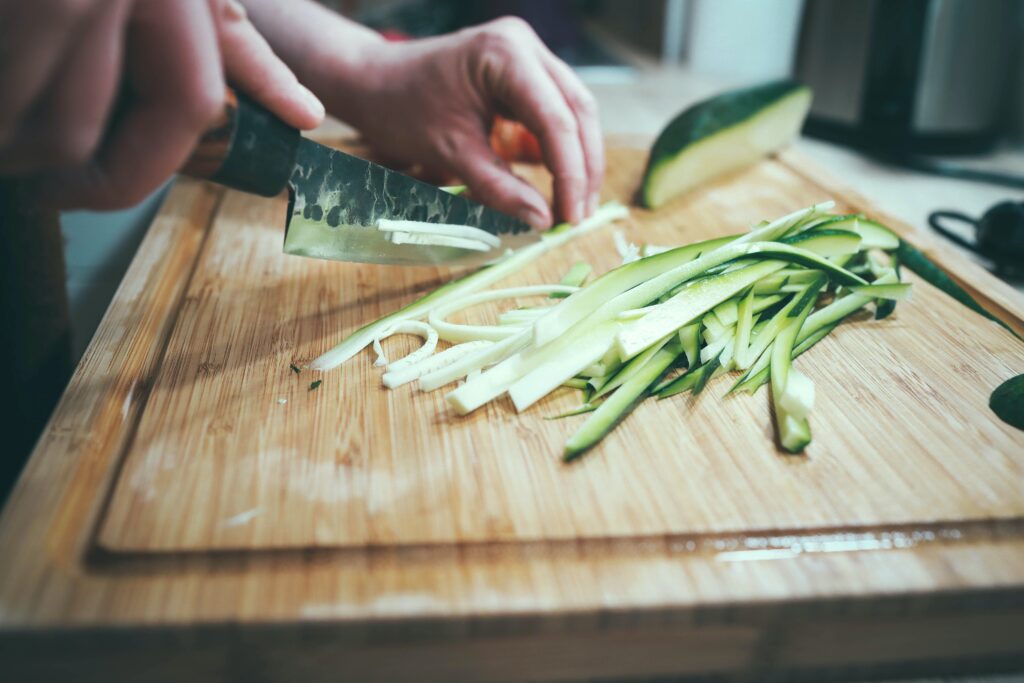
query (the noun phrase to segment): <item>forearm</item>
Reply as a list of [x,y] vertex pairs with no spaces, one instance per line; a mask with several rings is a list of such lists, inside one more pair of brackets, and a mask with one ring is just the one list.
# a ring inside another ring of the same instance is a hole
[[277,0],[242,0],[251,19],[276,52],[295,72],[300,81],[320,97],[330,113],[356,126],[360,126],[358,105],[362,93],[373,86],[373,62],[387,42],[377,33],[349,20],[311,0],[292,0],[288,3]]

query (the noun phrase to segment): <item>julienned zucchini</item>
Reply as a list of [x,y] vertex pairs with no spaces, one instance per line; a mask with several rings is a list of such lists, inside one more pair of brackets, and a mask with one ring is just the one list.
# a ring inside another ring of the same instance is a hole
[[[444,287],[369,327],[328,355],[332,362],[393,333],[428,329],[441,339],[461,342],[456,347],[422,359],[394,360],[383,380],[389,388],[417,380],[425,392],[465,379],[445,397],[455,411],[463,415],[507,394],[516,410],[524,411],[554,391],[581,390],[583,404],[558,418],[591,413],[565,445],[564,459],[575,459],[598,443],[646,397],[701,392],[711,380],[733,371],[747,371],[733,389],[752,391],[770,381],[780,443],[787,451],[800,452],[810,441],[809,415],[815,395],[813,383],[791,365],[794,358],[821,340],[844,318],[869,303],[906,298],[908,287],[899,283],[897,269],[876,258],[875,249],[890,251],[900,243],[891,232],[858,216],[833,216],[829,201],[756,225],[747,233],[669,249],[621,265],[586,283],[587,265],[574,266],[561,285],[539,285],[483,291],[479,290],[536,258],[555,240],[565,241],[594,225],[562,230],[492,266]],[[540,308],[506,310],[496,326],[447,322],[446,315],[481,302],[556,292],[570,293],[564,300],[549,299]],[[397,322],[426,318],[429,324],[420,322],[397,328]],[[686,374],[666,379],[666,374],[686,366]],[[605,208],[605,220],[622,214]]]
[[809,108],[812,95],[809,88],[793,80],[781,80],[745,89],[728,92],[701,102],[683,111],[661,132],[652,148],[641,191],[643,204],[649,208],[657,208],[673,197],[709,180],[753,163],[790,142],[799,132]]

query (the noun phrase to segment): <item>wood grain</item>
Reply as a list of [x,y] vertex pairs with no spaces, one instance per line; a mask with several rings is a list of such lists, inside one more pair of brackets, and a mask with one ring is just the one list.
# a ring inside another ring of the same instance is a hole
[[[799,363],[817,381],[822,404],[812,418],[816,441],[806,460],[775,453],[765,395],[748,402],[719,401],[716,385],[695,405],[645,404],[606,446],[576,467],[557,466],[554,455],[571,425],[537,418],[573,400],[563,395],[517,417],[505,403],[462,421],[444,418],[438,397],[383,391],[365,355],[329,376],[315,393],[286,367],[321,352],[359,321],[391,309],[442,275],[283,259],[275,203],[216,192],[194,181],[180,181],[160,213],[0,520],[0,659],[14,678],[112,680],[513,680],[724,673],[741,680],[788,673],[809,675],[854,666],[859,673],[1019,667],[1024,659],[1024,522],[1020,514],[1022,441],[982,411],[983,384],[1024,370],[1024,356],[1001,329],[942,301],[923,284],[890,321],[846,324]],[[627,231],[634,240],[685,241],[730,230],[826,196],[877,216],[877,209],[842,188],[817,186],[817,171],[786,155],[673,205],[671,222],[638,211]],[[522,279],[559,277],[566,264],[588,254],[599,269],[614,264],[603,234],[543,263]],[[629,196],[639,163],[636,152],[614,151],[607,195]],[[1007,311],[1021,311],[1021,300],[954,259],[949,262],[981,293],[1005,297]],[[405,433],[422,433],[427,415],[443,438],[428,459]],[[301,447],[330,442],[327,455]],[[623,478],[607,493],[598,488],[614,476]]]
[[[1003,379],[1024,370],[1021,348],[1015,339],[914,277],[915,298],[882,323],[866,318],[845,325],[800,362],[820,390],[812,420],[815,438],[805,457],[787,457],[776,449],[766,393],[724,397],[730,381],[718,381],[699,399],[648,401],[581,463],[566,466],[558,458],[563,442],[585,418],[544,420],[579,399],[567,390],[520,415],[503,399],[463,419],[447,412],[441,391],[424,394],[410,384],[394,392],[383,388],[369,349],[324,379],[319,391],[308,391],[312,372],[297,376],[288,368],[320,353],[349,331],[398,307],[437,282],[439,271],[312,262],[281,255],[279,229],[283,203],[227,193],[191,282],[161,367],[98,540],[107,551],[161,551],[523,541],[770,532],[1010,519],[1024,515],[1024,434],[997,420],[987,407],[988,395]],[[830,197],[783,162],[769,162],[655,213],[636,210],[626,232],[631,241],[673,244],[721,235]],[[603,272],[618,262],[610,229],[558,251],[509,282],[553,282],[579,259]],[[641,152],[612,150],[606,196],[629,201],[644,160]],[[493,319],[500,303],[481,313]]]

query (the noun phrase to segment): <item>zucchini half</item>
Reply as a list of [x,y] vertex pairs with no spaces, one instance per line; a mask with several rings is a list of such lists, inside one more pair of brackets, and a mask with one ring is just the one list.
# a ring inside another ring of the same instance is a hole
[[727,92],[696,104],[680,113],[659,135],[652,148],[641,190],[642,203],[649,208],[657,208],[672,198],[714,178],[749,165],[787,144],[799,133],[810,106],[812,94],[809,88],[793,80],[781,80],[745,89]]

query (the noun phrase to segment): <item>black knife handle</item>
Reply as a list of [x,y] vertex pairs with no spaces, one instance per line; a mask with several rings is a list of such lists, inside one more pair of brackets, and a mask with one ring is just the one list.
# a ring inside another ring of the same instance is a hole
[[268,111],[245,96],[228,88],[225,104],[221,115],[211,128],[204,134],[181,172],[194,177],[207,179],[232,188],[272,198],[284,190],[292,172],[301,135],[298,130],[290,127]]

